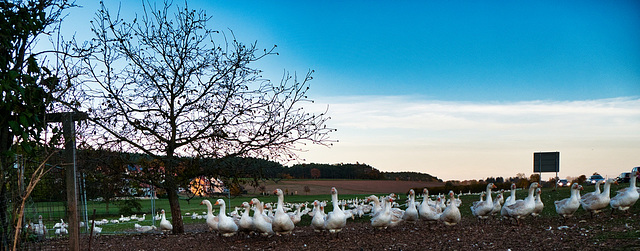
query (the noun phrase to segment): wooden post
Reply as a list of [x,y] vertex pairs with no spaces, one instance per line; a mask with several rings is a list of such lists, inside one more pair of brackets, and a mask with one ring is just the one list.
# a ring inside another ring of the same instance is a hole
[[67,113],[58,113],[48,114],[49,122],[62,122],[63,126],[63,133],[65,140],[65,149],[63,155],[66,163],[65,172],[67,199],[67,214],[69,218],[68,220],[69,244],[68,248],[73,251],[80,250],[79,245],[79,226],[77,204],[77,196],[78,192],[77,187],[76,160],[75,125],[74,121],[79,120],[83,120],[87,118],[87,113]]
[[69,234],[69,250],[79,250],[79,229],[77,205],[77,181],[75,155],[75,124],[72,119],[72,116],[65,116],[63,123],[63,131],[65,142],[64,158],[66,163],[66,181],[67,207],[67,212],[69,224],[68,230]]

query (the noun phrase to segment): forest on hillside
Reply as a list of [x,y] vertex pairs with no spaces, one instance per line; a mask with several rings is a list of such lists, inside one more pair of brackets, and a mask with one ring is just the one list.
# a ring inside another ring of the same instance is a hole
[[443,181],[429,174],[416,172],[383,172],[367,164],[359,163],[319,164],[321,163],[297,164],[288,167],[276,162],[261,159],[249,158],[237,158],[230,159],[226,165],[237,168],[242,167],[237,173],[244,173],[249,170],[261,172],[262,178],[269,179],[360,179],[383,180],[399,180],[422,181]]

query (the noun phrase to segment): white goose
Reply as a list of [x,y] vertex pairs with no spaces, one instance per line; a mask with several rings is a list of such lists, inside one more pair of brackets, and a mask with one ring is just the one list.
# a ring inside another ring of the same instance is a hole
[[460,196],[463,194],[460,192],[457,197],[453,200],[456,204],[457,207],[460,207],[462,204],[462,199],[461,201]]
[[[445,209],[440,216],[440,222],[441,220],[444,224],[449,226],[458,224],[459,223],[461,219],[461,215],[456,203],[449,203],[449,204]],[[449,194],[450,200],[454,200],[455,195],[453,191],[450,191]]]
[[254,206],[253,223],[256,230],[258,232],[262,235],[266,236],[269,235],[274,234],[273,230],[272,229],[271,219],[265,215],[264,216],[263,210],[264,212],[264,207],[262,203],[257,198],[253,198],[250,203],[250,204]]
[[391,222],[390,227],[394,227],[401,223],[403,220],[403,214],[404,216],[405,211],[399,208],[395,207],[393,207],[398,205],[399,204],[395,202],[395,199],[396,195],[399,199],[399,196],[398,196],[393,193],[388,196],[392,199],[389,201],[383,201],[383,204],[388,203],[390,204]]
[[367,197],[367,203],[373,202],[372,208],[371,209],[370,216],[374,217],[383,210],[382,206],[378,197],[374,195],[370,195],[372,196]]
[[492,211],[494,206],[491,194],[491,190],[494,188],[498,188],[492,183],[488,183],[486,189],[486,200],[482,201],[483,200],[474,202],[472,206],[470,207],[472,214],[480,219],[487,219],[490,214]]
[[299,223],[301,221],[301,217],[303,213],[302,213],[301,209],[302,205],[298,204],[294,206],[296,206],[296,211],[294,212],[287,212],[287,213],[291,219],[294,224],[294,225]]
[[530,214],[533,216],[539,216],[539,215],[542,211],[544,207],[544,205],[541,199],[541,189],[539,188],[537,188],[535,194],[535,200],[534,198],[535,204],[534,211]]
[[276,210],[272,224],[273,231],[278,234],[290,234],[293,230],[295,226],[292,220],[288,214],[284,210],[284,194],[281,189],[277,189],[273,192],[278,196],[278,202]]
[[59,223],[54,224],[53,228],[59,228],[66,227],[64,228],[68,227],[68,223],[67,225],[63,220],[64,219],[60,219],[61,222]]
[[378,229],[385,229],[391,225],[392,216],[391,213],[391,204],[393,201],[391,197],[386,197],[382,200],[385,201],[384,206],[375,216],[371,218],[371,222],[372,226]]
[[68,234],[68,229],[67,231],[68,224],[63,221],[63,219],[59,220],[61,221],[60,223],[56,223],[53,227],[55,230],[55,234],[59,236]]
[[502,203],[504,202],[504,198],[502,192],[502,190],[497,196],[493,203],[493,208],[490,213],[491,215],[495,215],[499,213],[500,212],[502,207]]
[[93,226],[93,235],[95,235],[96,236],[101,234],[102,229],[101,227]]
[[55,230],[55,234],[59,236],[63,235],[67,235],[68,233],[68,231],[66,227],[65,226],[61,226],[63,227],[58,228]]
[[621,211],[625,211],[635,204],[638,199],[640,194],[638,192],[636,185],[636,177],[640,175],[640,172],[636,172],[635,174],[631,175],[629,187],[624,189],[618,190],[616,196],[610,199],[610,205],[612,210],[617,209]]
[[210,201],[205,199],[199,204],[202,205],[206,205],[207,207],[206,222],[211,232],[212,231],[217,231],[218,229],[218,217],[213,215],[213,210],[212,205]]
[[238,223],[239,230],[242,231],[246,232],[250,232],[254,230],[253,222],[253,218],[250,215],[251,206],[248,202],[244,202],[243,201],[242,206],[244,208],[244,212],[242,214]]
[[317,199],[313,203],[314,206],[312,219],[311,224],[311,225],[315,232],[320,232],[326,229],[324,225],[325,221],[325,217],[323,212],[320,212],[321,208],[320,203]]
[[430,199],[432,198],[429,197],[429,193],[427,188],[424,188],[423,191],[423,204],[426,203],[431,206],[434,207],[435,207],[436,202]]
[[159,225],[159,229],[164,232],[165,231],[171,231],[173,228],[171,223],[166,219],[165,211],[163,208],[161,211],[161,219]]
[[238,229],[238,227],[232,217],[227,216],[225,212],[225,203],[224,199],[218,199],[215,204],[215,205],[219,205],[220,207],[218,218],[218,232],[222,234],[222,236],[227,237],[229,237],[235,235]]
[[139,225],[137,222],[136,224],[135,222],[134,227],[137,232],[144,233],[158,229],[157,228],[157,227],[152,225],[150,226],[145,226]]
[[428,195],[428,191],[425,187],[423,191],[424,192],[423,199],[423,200],[418,209],[419,209],[420,218],[427,221],[431,222],[439,220],[439,213],[436,208],[436,202],[431,201],[431,200]]
[[409,200],[408,205],[403,215],[403,220],[410,222],[416,222],[419,218],[419,214],[415,204],[415,193],[413,189],[410,189],[409,194]]
[[605,183],[607,181],[603,180],[600,180],[602,181],[598,181],[594,186],[595,186],[595,191],[587,193],[581,196],[581,200],[586,199],[587,199],[592,196],[601,194],[601,192],[600,185]]
[[326,217],[324,224],[325,229],[332,233],[337,233],[341,231],[345,227],[346,223],[347,217],[339,205],[338,196],[338,192],[336,188],[332,186],[331,191],[333,211],[329,212]]
[[447,199],[446,199],[445,195],[441,195],[439,196],[440,200],[436,200],[436,207],[439,212],[442,212],[447,206],[447,204],[445,203]]
[[515,218],[518,224],[520,223],[519,219],[525,216],[530,214],[534,211],[535,207],[535,200],[534,195],[536,188],[540,188],[540,185],[536,182],[532,182],[529,188],[528,196],[523,200],[517,200],[514,204],[507,206],[503,206],[503,209],[507,208],[506,209],[507,216]]
[[588,198],[582,197],[580,203],[585,211],[589,212],[591,217],[593,217],[593,214],[598,213],[603,209],[609,205],[610,199],[610,188],[611,184],[618,184],[614,179],[610,178],[611,179],[606,180],[603,191],[600,194],[587,197]]
[[554,202],[556,210],[556,212],[560,215],[565,219],[573,215],[577,210],[580,206],[580,191],[583,190],[583,187],[577,183],[573,183],[571,187],[571,193],[570,197]]
[[507,212],[505,207],[506,207],[515,203],[516,201],[516,188],[517,188],[515,183],[512,183],[511,187],[510,188],[510,196],[505,200],[500,212],[502,216],[508,216]]

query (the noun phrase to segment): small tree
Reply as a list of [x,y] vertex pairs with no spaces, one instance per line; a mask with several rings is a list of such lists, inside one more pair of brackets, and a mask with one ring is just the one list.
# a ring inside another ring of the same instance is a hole
[[529,179],[530,182],[539,182],[541,181],[541,177],[540,174],[532,174]]

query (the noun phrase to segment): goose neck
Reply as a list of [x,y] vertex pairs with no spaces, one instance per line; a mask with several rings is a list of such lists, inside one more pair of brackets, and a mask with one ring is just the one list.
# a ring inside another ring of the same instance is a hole
[[533,187],[533,186],[529,188],[528,196],[530,197],[534,197],[534,195],[536,187]]
[[604,189],[602,193],[604,193],[609,194],[611,185],[611,182],[606,182],[604,186]]
[[208,213],[206,214],[211,215],[213,214],[213,210],[212,205],[210,202],[211,201],[205,200],[203,202],[207,207]]
[[225,209],[226,207],[224,202],[218,204],[220,204],[220,210],[219,215],[226,215],[225,213]]
[[283,194],[279,194],[278,197],[278,203],[277,201],[278,210],[285,210],[283,209],[284,205],[284,196]]
[[492,200],[491,187],[487,187],[486,192],[487,196],[486,194],[486,199],[488,203],[492,203]]

